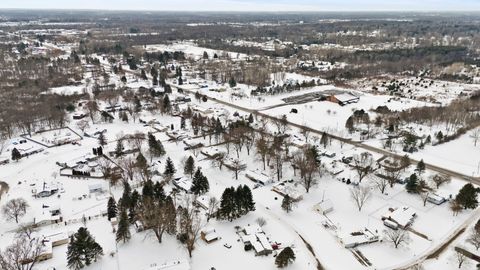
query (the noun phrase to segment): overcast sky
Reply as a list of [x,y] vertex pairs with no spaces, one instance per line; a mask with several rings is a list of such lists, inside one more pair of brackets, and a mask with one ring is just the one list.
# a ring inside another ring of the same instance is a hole
[[414,10],[419,11],[480,11],[480,0],[0,0],[0,8],[41,9],[98,9],[121,10],[170,10],[179,11],[183,10],[194,11],[410,11]]

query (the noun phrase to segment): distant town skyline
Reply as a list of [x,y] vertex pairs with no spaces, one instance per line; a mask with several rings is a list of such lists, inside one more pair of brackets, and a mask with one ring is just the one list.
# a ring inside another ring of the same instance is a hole
[[170,1],[158,0],[68,0],[0,0],[0,9],[91,9],[114,10],[181,11],[480,11],[480,0],[473,0],[386,0],[298,0],[294,1],[288,0],[174,0]]

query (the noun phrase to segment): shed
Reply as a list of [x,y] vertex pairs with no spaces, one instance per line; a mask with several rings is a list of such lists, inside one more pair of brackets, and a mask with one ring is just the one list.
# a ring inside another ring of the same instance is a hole
[[331,200],[327,199],[314,205],[313,209],[323,215],[324,215],[333,211],[334,207],[333,208],[333,204]]

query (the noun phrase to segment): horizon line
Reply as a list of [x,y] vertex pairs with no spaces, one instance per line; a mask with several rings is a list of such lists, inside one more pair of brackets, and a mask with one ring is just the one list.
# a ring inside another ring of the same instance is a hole
[[383,10],[309,10],[293,10],[289,11],[283,10],[204,10],[200,9],[182,10],[140,9],[110,9],[68,8],[6,8],[0,7],[0,11],[70,11],[96,11],[119,12],[165,12],[188,13],[194,12],[207,13],[323,13],[321,12],[330,13],[404,13],[412,12],[419,13],[480,13],[480,9],[476,10],[430,10],[426,9],[422,10],[391,10],[387,9]]

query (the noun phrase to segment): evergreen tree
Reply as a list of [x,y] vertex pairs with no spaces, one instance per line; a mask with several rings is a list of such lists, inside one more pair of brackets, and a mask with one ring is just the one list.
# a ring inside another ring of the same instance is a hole
[[115,199],[112,197],[110,197],[107,204],[107,216],[108,220],[112,220],[111,219],[116,217],[118,212],[117,205]]
[[248,121],[251,125],[254,121],[254,118],[252,113],[250,113],[248,119]]
[[186,122],[184,117],[181,117],[181,122],[180,127],[181,129],[185,129],[186,127]]
[[123,209],[120,214],[120,219],[118,224],[118,228],[116,234],[116,241],[118,242],[123,241],[124,243],[128,241],[131,237],[129,226],[129,221],[126,210],[124,209]]
[[105,136],[103,132],[101,132],[98,138],[98,142],[101,146],[105,146],[107,144]]
[[292,210],[293,202],[293,201],[288,194],[286,195],[285,195],[282,201],[281,208],[288,213]]
[[147,181],[146,181],[142,189],[142,196],[145,197],[153,198],[154,194],[154,186],[153,181],[149,180]]
[[191,156],[189,156],[186,161],[184,167],[184,172],[185,174],[189,174],[192,178],[193,173],[195,169],[195,162],[193,157]]
[[119,208],[122,209],[128,209],[131,205],[131,196],[132,194],[130,184],[129,186],[128,182],[124,182],[124,188],[123,193],[121,199],[121,203],[119,203]]
[[322,136],[320,142],[324,147],[325,148],[327,147],[328,143],[328,135],[324,132],[323,131]]
[[477,194],[478,190],[470,183],[466,184],[465,184],[456,196],[455,201],[465,209],[474,209],[477,207],[478,203],[477,198]]
[[205,193],[208,192],[209,188],[209,183],[207,177],[204,176],[199,167],[197,170],[194,175],[192,183],[191,192],[195,194],[196,195],[200,195]]
[[238,188],[237,192],[240,193],[241,201],[238,203],[241,205],[242,209],[241,213],[244,215],[251,211],[255,211],[255,202],[254,202],[252,193],[250,189],[247,185],[243,185]]
[[146,168],[147,166],[147,161],[143,155],[142,153],[139,153],[136,159],[136,166],[140,168]]
[[160,201],[161,201],[165,200],[166,196],[162,185],[160,182],[156,182],[153,187],[153,194],[154,198]]
[[209,59],[209,56],[207,52],[205,50],[203,53],[203,59]]
[[131,193],[130,200],[130,204],[128,208],[128,214],[130,223],[134,223],[136,220],[137,214],[136,216],[136,211],[138,203],[140,199],[140,195],[137,190],[135,190]]
[[175,175],[176,170],[172,161],[169,156],[166,161],[165,169],[164,172],[164,176],[167,177],[173,177],[174,173]]
[[149,133],[148,136],[148,138],[149,150],[152,156],[156,157],[160,157],[164,155],[166,153],[162,143],[158,140],[157,140],[153,134]]
[[115,149],[115,155],[117,158],[121,156],[123,153],[123,144],[122,140],[118,139],[120,140],[117,140],[116,148]]
[[440,142],[442,142],[444,136],[443,135],[442,131],[439,131],[436,135],[437,140]]
[[416,171],[418,171],[419,174],[423,173],[425,171],[426,167],[424,162],[422,158],[417,164]]
[[237,84],[236,80],[232,77],[231,77],[229,81],[229,86],[232,88],[236,86]]
[[353,133],[354,129],[354,120],[352,116],[350,116],[347,120],[345,126],[350,133]]
[[18,149],[17,148],[13,148],[12,153],[11,151],[12,156],[11,159],[15,161],[17,161],[21,159],[22,158],[20,153]]
[[68,247],[67,252],[67,266],[71,269],[77,270],[89,265],[94,262],[103,255],[103,250],[101,246],[97,243],[86,228],[82,227],[71,237]]
[[417,193],[418,191],[418,178],[416,174],[412,174],[409,178],[407,182],[405,187],[407,191],[407,192],[412,193]]
[[220,219],[225,219],[231,221],[235,218],[234,213],[236,207],[235,196],[235,189],[232,187],[225,189],[222,195],[219,209],[217,213],[217,218]]
[[168,95],[165,95],[163,101],[163,108],[164,112],[170,112],[171,110],[171,103]]
[[279,253],[275,260],[275,264],[276,264],[278,268],[283,268],[287,266],[291,263],[296,259],[295,255],[293,251],[290,247],[286,247]]

